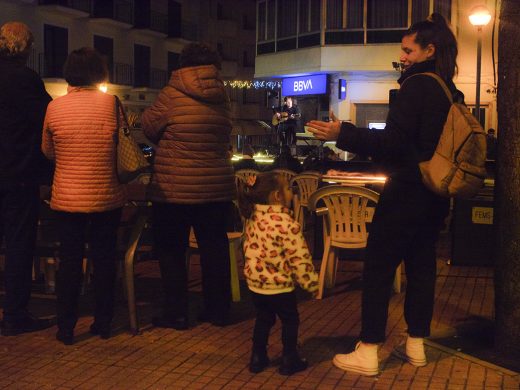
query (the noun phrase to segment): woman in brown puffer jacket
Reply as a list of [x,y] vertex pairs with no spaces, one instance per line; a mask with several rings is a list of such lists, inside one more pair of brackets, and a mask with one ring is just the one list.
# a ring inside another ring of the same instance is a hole
[[93,279],[96,305],[94,321],[90,328],[91,334],[98,334],[103,338],[110,338],[110,326],[113,314],[116,267],[116,234],[126,196],[124,187],[118,182],[115,166],[116,156],[114,137],[116,131],[115,98],[98,90],[97,84],[108,80],[107,63],[96,50],[89,48],[72,51],[65,64],[64,75],[69,86],[67,95],[57,98],[48,105],[43,131],[42,151],[50,159],[56,160],[56,167],[52,187],[51,208],[57,211],[60,242],[60,260],[56,283],[58,331],[55,338],[67,345],[74,343],[73,331],[77,321],[77,307],[82,277],[82,261],[84,257],[85,242],[89,242],[89,255],[94,267]]
[[188,329],[188,309],[187,276],[185,253],[189,243],[190,228],[193,227],[201,254],[202,282],[205,308],[198,320],[211,321],[214,325],[223,326],[227,324],[230,301],[230,272],[228,243],[226,229],[235,192],[233,169],[228,155],[231,127],[229,100],[219,76],[220,62],[219,55],[204,44],[192,43],[183,48],[180,58],[180,69],[173,72],[168,85],[162,90],[154,104],[144,112],[142,119],[143,130],[149,139],[158,144],[150,190],[153,203],[153,228],[156,252],[159,258],[163,287],[165,296],[163,315],[153,319],[154,326],[181,329]]

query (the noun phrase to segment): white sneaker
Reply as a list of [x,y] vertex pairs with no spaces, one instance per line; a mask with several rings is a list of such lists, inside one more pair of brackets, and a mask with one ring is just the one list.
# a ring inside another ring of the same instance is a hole
[[367,376],[374,376],[379,374],[378,356],[377,355],[378,345],[372,344],[365,344],[361,342],[358,342],[354,352],[347,354],[338,354],[334,356],[333,363],[335,366],[343,370],[354,372]]
[[427,361],[424,348],[423,338],[418,338],[408,337],[406,342],[406,346],[402,345],[396,346],[393,351],[393,355],[409,363],[414,366],[418,367],[422,367],[427,365]]

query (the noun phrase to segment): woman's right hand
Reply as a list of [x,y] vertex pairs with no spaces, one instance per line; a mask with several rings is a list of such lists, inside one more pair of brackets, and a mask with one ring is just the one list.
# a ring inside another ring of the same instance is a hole
[[341,127],[341,122],[337,119],[332,110],[331,110],[329,114],[330,120],[329,122],[314,120],[311,121],[306,124],[309,128],[308,127],[309,132],[313,133],[316,138],[321,140],[328,141],[336,141],[340,133]]

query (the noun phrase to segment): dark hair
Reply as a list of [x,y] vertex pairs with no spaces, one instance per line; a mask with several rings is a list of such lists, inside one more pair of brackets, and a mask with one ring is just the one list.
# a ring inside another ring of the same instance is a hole
[[456,39],[445,18],[440,13],[434,13],[426,20],[414,23],[403,35],[406,36],[416,34],[414,41],[424,49],[431,44],[435,47],[435,63],[436,71],[444,80],[452,80],[458,69],[456,61],[458,52]]
[[249,219],[253,212],[255,204],[269,204],[269,195],[274,191],[281,189],[283,185],[283,177],[279,174],[275,172],[265,172],[257,175],[254,183],[251,187],[245,181],[239,180],[237,192],[239,208],[240,212],[244,218]]
[[204,43],[196,42],[185,45],[180,55],[179,62],[181,68],[205,65],[213,65],[217,67],[217,69],[221,69],[221,59],[219,54],[208,45]]
[[247,144],[243,146],[243,155],[248,155],[252,157],[254,156],[255,152],[251,145]]
[[104,82],[108,80],[108,68],[105,58],[95,49],[88,47],[85,47],[72,51],[69,55],[64,65],[63,74],[65,79],[70,86],[90,86],[95,84]]

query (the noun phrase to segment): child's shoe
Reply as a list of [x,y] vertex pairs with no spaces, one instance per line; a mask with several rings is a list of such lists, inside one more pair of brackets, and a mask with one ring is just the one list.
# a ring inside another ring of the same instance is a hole
[[333,364],[337,367],[344,370],[358,373],[359,374],[367,376],[374,376],[379,374],[378,357],[377,353],[378,351],[378,344],[367,344],[360,342],[358,342],[354,351],[348,354],[336,354],[333,360]]
[[259,373],[263,371],[269,366],[270,362],[266,352],[258,353],[260,352],[254,352],[254,350],[251,356],[249,367],[249,371],[252,373]]
[[427,365],[427,361],[424,348],[424,338],[419,338],[407,336],[406,346],[402,345],[396,346],[393,351],[393,355],[403,360],[408,362],[412,365],[416,367],[422,367]]
[[300,358],[297,352],[291,354],[282,356],[282,362],[279,368],[279,373],[282,375],[286,375],[288,376],[307,369],[309,363],[304,359]]

